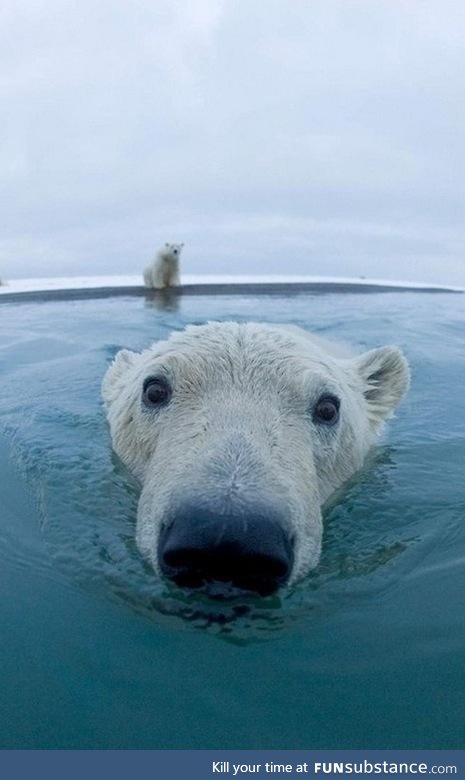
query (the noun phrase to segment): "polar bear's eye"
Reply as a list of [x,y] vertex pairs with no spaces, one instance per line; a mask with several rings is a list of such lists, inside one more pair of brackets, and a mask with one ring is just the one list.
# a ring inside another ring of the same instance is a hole
[[313,421],[318,424],[333,425],[339,420],[339,413],[340,401],[335,395],[325,394],[319,398],[313,410]]
[[143,402],[147,407],[154,408],[162,406],[167,404],[171,397],[171,389],[168,383],[164,378],[149,377],[144,381],[142,398]]

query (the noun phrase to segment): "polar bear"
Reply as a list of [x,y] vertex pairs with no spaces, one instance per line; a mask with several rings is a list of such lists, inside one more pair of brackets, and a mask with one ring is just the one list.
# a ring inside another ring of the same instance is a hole
[[322,507],[332,494],[359,469],[382,426],[406,393],[409,383],[409,366],[399,347],[385,346],[355,356],[296,327],[253,323],[215,322],[189,327],[139,353],[122,349],[104,375],[102,391],[114,449],[141,485],[136,530],[136,544],[158,577],[162,575],[182,586],[204,589],[211,596],[227,597],[245,591],[266,595],[303,577],[318,564],[322,541]]
[[179,261],[182,249],[184,244],[165,243],[163,247],[158,250],[152,263],[145,269],[143,274],[145,286],[151,288],[162,289],[180,285],[179,270]]

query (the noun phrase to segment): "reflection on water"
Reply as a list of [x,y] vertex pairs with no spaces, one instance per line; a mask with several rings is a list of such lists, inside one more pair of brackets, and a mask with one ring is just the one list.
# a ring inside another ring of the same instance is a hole
[[166,288],[164,289],[147,291],[145,298],[145,305],[150,308],[151,307],[160,312],[168,311],[169,312],[174,312],[178,311],[180,303],[180,291],[176,288]]

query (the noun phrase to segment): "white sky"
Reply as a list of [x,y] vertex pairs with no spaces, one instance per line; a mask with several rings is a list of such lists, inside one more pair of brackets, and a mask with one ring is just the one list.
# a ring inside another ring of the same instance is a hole
[[0,277],[15,277],[139,272],[161,242],[185,241],[184,270],[189,273],[298,273],[395,278],[465,284],[465,3],[439,0],[115,0],[1,0],[0,21]]

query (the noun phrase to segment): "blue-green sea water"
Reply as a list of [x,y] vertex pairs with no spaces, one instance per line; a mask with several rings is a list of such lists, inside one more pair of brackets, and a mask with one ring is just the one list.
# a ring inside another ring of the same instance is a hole
[[[465,748],[465,300],[462,295],[418,293],[348,294],[284,296],[193,296],[181,298],[178,307],[165,312],[138,298],[10,304],[0,306],[0,626],[0,748]],[[326,515],[323,558],[318,569],[294,589],[273,597],[249,599],[243,609],[212,602],[156,581],[140,559],[133,541],[138,488],[113,454],[100,398],[100,378],[119,347],[139,349],[177,329],[211,319],[291,322],[364,350],[385,343],[400,344],[411,361],[412,390],[363,470]]]

